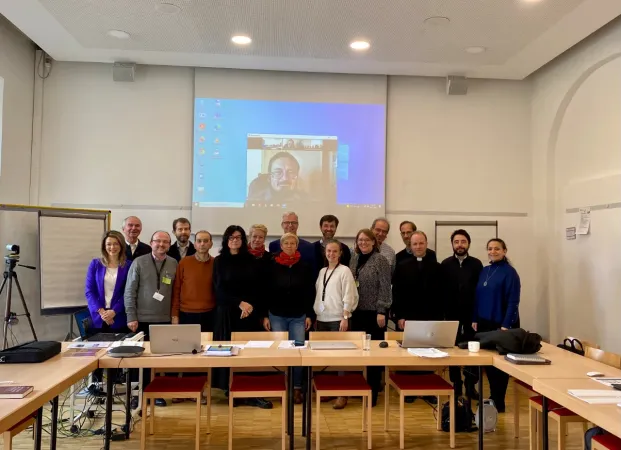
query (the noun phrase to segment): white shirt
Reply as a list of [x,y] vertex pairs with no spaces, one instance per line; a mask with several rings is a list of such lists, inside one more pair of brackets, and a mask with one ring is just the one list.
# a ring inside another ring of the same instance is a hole
[[106,271],[104,279],[104,286],[105,308],[109,310],[111,306],[111,302],[113,295],[116,283],[118,272],[118,267],[112,268],[106,267]]
[[139,242],[139,240],[137,240],[135,244],[132,244],[127,241],[126,242],[126,246],[127,244],[130,248],[132,256],[134,254]]
[[[339,264],[334,271],[326,267],[320,271],[316,284],[316,297],[314,305],[314,310],[317,315],[317,320],[321,322],[334,322],[344,320],[344,309],[352,313],[356,308],[359,300],[358,293],[353,275],[349,267]],[[326,274],[325,296],[323,295],[324,291],[324,274]]]
[[178,249],[180,254],[180,258],[182,259],[186,256],[188,248],[189,248],[189,242],[184,245],[183,245],[178,241],[177,240]]

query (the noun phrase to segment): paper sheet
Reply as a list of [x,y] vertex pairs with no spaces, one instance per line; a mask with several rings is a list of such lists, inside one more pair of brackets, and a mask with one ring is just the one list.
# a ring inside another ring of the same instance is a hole
[[142,341],[114,341],[111,345],[110,347],[129,346],[145,347],[144,346],[144,342]]
[[434,348],[410,348],[407,352],[413,355],[426,358],[440,358],[449,357],[448,353],[439,350]]
[[577,232],[578,235],[585,235],[589,234],[590,225],[591,221],[591,213],[590,206],[586,208],[579,208],[580,214],[580,220]]
[[621,384],[621,378],[607,377],[596,377],[591,379],[608,386],[612,387],[613,384]]
[[269,348],[273,345],[275,341],[249,341],[245,344],[244,348]]
[[578,389],[574,390],[568,390],[569,394],[587,403],[592,404],[617,404],[621,399],[621,391],[613,390],[591,390]]
[[92,342],[89,341],[85,342],[75,342],[69,345],[68,349],[99,349],[106,348],[110,347],[111,343],[112,342]]
[[301,349],[306,348],[308,347],[308,343],[306,342],[305,341],[304,346],[295,346],[293,340],[284,340],[282,341],[281,341],[278,347],[280,349]]

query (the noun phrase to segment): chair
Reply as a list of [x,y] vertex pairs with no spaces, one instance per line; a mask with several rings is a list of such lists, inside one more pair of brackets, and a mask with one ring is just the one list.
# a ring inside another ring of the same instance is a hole
[[29,416],[21,421],[10,429],[3,432],[3,440],[4,450],[12,450],[12,438],[19,434],[27,428],[34,425],[36,420],[35,416]]
[[585,351],[585,357],[602,363],[616,368],[621,368],[621,355],[616,354],[609,352],[604,351],[598,348],[586,346]]
[[[278,373],[261,376],[243,375],[238,372],[244,372],[244,368],[231,368],[229,378],[229,405],[228,428],[228,449],[232,450],[233,438],[233,420],[234,400],[240,398],[273,397],[280,397],[282,404],[282,423],[281,428],[282,450],[285,450],[286,446],[287,404],[287,382],[292,382],[292,380],[287,380],[284,373]],[[231,341],[266,340],[272,341],[281,340],[288,340],[288,332],[233,332],[231,336]],[[260,369],[252,368],[252,372],[262,371]],[[267,372],[272,370],[262,370]]]
[[[145,450],[146,446],[146,431],[147,421],[150,422],[149,434],[154,434],[155,411],[154,403],[156,398],[171,398],[196,399],[196,426],[195,449],[199,450],[200,446],[201,402],[201,398],[204,390],[206,389],[207,409],[207,432],[210,433],[211,399],[211,368],[207,368],[207,377],[203,376],[197,376],[181,378],[177,376],[156,376],[157,369],[154,368],[151,372],[151,381],[147,387],[142,391],[142,407],[141,440],[140,446],[141,450]],[[166,372],[188,372],[192,369],[182,369],[166,368]],[[213,337],[213,333],[202,333],[202,340],[211,341]],[[147,419],[147,402],[150,398],[150,407],[149,416]],[[200,372],[205,372],[205,369],[200,369]]]
[[[453,386],[439,375],[435,374],[425,375],[413,375],[397,373],[394,371],[399,368],[385,367],[386,378],[385,391],[385,408],[384,427],[385,431],[389,431],[390,391],[391,386],[396,390],[400,397],[399,411],[400,419],[400,449],[404,449],[405,407],[405,396],[425,396],[434,395],[438,397],[437,430],[441,431],[441,420],[442,420],[440,396],[448,396],[449,400],[450,416],[450,448],[455,448],[455,395]],[[385,340],[400,340],[403,336],[403,332],[385,332]],[[411,371],[411,366],[407,368]]]
[[529,397],[529,398],[538,395],[531,386],[515,378],[513,380],[513,401],[514,409],[513,413],[514,431],[514,437],[519,439],[520,417],[520,395],[525,395]]
[[609,433],[604,433],[606,434],[594,436],[592,439],[592,450],[621,450],[621,439]]
[[[368,449],[372,449],[372,422],[371,418],[372,408],[372,390],[366,380],[366,368],[362,368],[362,373],[350,373],[354,370],[360,370],[360,368],[347,367],[346,370],[351,371],[342,375],[334,374],[326,374],[318,373],[313,375],[312,386],[316,393],[316,411],[317,417],[315,421],[316,431],[316,449],[320,450],[320,421],[321,397],[350,396],[362,397],[362,431],[367,431],[367,443]],[[362,344],[362,337],[366,334],[363,332],[350,332],[310,332],[310,341],[356,341]]]

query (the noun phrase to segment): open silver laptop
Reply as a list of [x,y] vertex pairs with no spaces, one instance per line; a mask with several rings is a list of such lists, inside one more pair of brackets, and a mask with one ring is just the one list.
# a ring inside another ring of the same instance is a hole
[[406,321],[402,341],[398,341],[402,348],[449,348],[454,347],[459,324],[459,321]]
[[187,353],[199,353],[201,350],[201,329],[200,325],[149,325],[150,350],[152,354]]
[[358,349],[358,346],[354,342],[342,341],[310,341],[309,344],[311,350],[347,350]]

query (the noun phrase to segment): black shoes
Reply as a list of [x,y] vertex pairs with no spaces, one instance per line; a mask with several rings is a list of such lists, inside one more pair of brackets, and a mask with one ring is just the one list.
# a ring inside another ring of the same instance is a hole
[[262,409],[273,409],[273,403],[263,398],[248,398],[246,399],[234,399],[234,406],[239,406],[243,405],[261,408]]
[[156,398],[155,401],[155,406],[162,407],[168,406],[165,400],[166,399],[160,398]]

